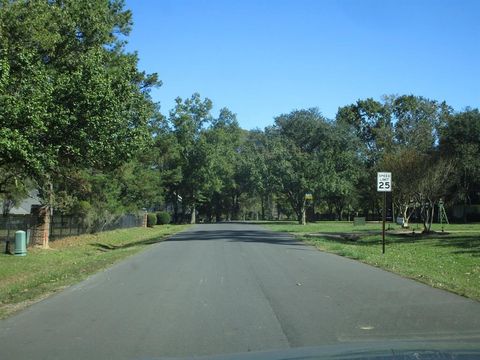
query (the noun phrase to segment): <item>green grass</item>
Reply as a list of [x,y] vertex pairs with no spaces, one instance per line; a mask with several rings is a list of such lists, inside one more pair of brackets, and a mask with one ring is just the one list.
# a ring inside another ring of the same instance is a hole
[[27,256],[23,257],[1,254],[0,259],[0,319],[22,308],[36,300],[77,282],[98,271],[128,256],[138,252],[150,245],[163,240],[168,236],[185,229],[189,225],[162,225],[151,228],[136,228],[117,230],[90,235],[84,235],[62,239],[50,243],[50,249],[29,248]]
[[[304,226],[298,225],[293,222],[284,222],[279,224],[271,223],[263,225],[273,230],[292,233],[299,238],[317,247],[318,249],[354,259],[394,272],[406,277],[412,278],[435,287],[444,289],[473,299],[480,300],[480,224],[460,225],[462,224],[445,225],[445,234],[436,233],[426,236],[420,236],[421,226],[416,231],[416,236],[412,236],[410,232],[406,234],[394,234],[387,232],[386,241],[386,254],[381,254],[381,223],[369,223],[365,226],[354,227],[352,223],[344,222],[319,222]],[[333,239],[322,236],[310,235],[317,233],[343,233],[357,233],[361,238],[356,241],[349,241],[341,239]],[[432,229],[437,231],[441,229],[438,224],[434,224]],[[392,230],[400,230],[399,226],[391,225]],[[378,233],[370,233],[377,229]],[[416,224],[411,227],[416,230]]]
[[258,222],[258,224],[266,226],[276,231],[296,233],[304,233],[327,232],[365,232],[375,230],[381,230],[381,223],[373,223],[369,222],[363,226],[354,226],[353,222],[341,221],[329,221],[313,223],[308,223],[304,226],[298,225],[298,223],[294,221],[279,221],[277,222]]

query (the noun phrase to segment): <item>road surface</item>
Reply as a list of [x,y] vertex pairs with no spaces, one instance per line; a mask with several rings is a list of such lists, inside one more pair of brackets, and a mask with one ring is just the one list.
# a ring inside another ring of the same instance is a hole
[[438,290],[358,262],[318,251],[312,247],[296,242],[286,235],[270,232],[256,225],[223,223],[208,225],[197,225],[167,241],[153,245],[148,250],[93,276],[87,280],[35,305],[0,323],[0,359],[137,359],[167,356],[207,355],[312,346],[369,340],[441,338],[480,338],[480,303]]

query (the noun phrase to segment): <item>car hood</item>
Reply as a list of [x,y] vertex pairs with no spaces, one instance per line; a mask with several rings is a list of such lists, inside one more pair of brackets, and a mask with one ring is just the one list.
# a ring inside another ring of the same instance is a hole
[[344,360],[349,359],[360,360],[369,359],[373,360],[388,359],[402,359],[407,360],[414,359],[418,360],[429,359],[435,360],[462,359],[480,359],[480,338],[458,341],[446,341],[442,340],[426,341],[392,341],[348,343],[315,347],[307,347],[291,348],[280,350],[252,352],[218,355],[184,357],[180,358],[176,357],[163,357],[147,358],[154,360],[246,360],[314,360],[321,359]]

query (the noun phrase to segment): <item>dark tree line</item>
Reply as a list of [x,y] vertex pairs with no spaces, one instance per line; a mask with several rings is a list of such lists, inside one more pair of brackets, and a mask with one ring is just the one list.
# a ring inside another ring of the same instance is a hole
[[[221,109],[217,117],[211,116],[212,102],[196,93],[186,99],[177,98],[175,107],[165,116],[150,97],[149,90],[161,84],[156,74],[146,74],[138,69],[138,55],[125,52],[125,40],[132,26],[131,15],[121,0],[79,2],[74,0],[41,1],[1,0],[0,5],[0,195],[6,213],[32,189],[37,189],[44,205],[64,213],[80,215],[94,221],[105,221],[119,214],[143,209],[158,210],[168,208],[177,222],[217,221],[222,220],[296,218],[299,222],[326,217],[346,220],[352,215],[376,216],[382,211],[375,180],[377,171],[390,171],[394,174],[392,200],[395,212],[402,215],[407,224],[413,213],[419,213],[427,231],[435,216],[435,210],[441,198],[450,209],[457,204],[470,205],[480,203],[480,114],[477,108],[456,112],[445,103],[413,95],[387,96],[380,100],[366,99],[339,108],[335,119],[327,119],[316,109],[301,109],[277,116],[268,128],[248,131],[240,128],[235,114],[226,108]],[[312,194],[313,200],[306,199],[305,194]]]

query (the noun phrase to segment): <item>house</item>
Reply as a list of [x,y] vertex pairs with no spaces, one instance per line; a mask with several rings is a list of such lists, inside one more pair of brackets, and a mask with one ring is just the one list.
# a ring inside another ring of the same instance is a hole
[[[33,205],[40,205],[41,203],[39,198],[39,194],[38,190],[34,189],[35,190],[31,190],[25,199],[21,201],[21,202],[18,206],[10,208],[8,212],[9,214],[16,215],[25,215],[30,214],[32,204]],[[0,208],[2,209],[4,208],[4,204],[2,200],[0,200]]]

